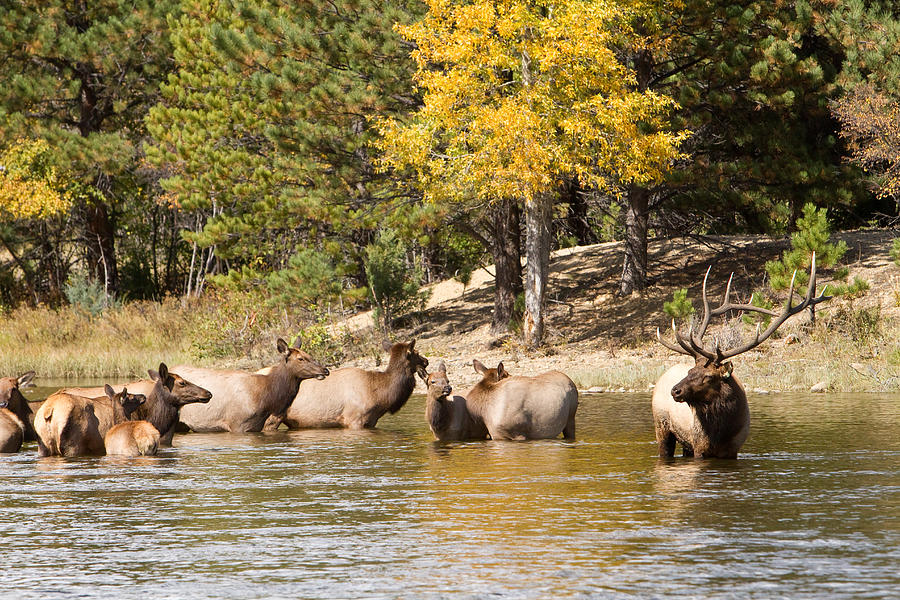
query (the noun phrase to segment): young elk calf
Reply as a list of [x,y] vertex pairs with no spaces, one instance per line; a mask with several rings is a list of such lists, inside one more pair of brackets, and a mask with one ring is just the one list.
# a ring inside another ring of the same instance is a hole
[[137,456],[146,455],[156,455],[160,439],[159,431],[150,423],[144,420],[130,421],[131,416],[145,401],[145,397],[140,395],[130,395],[123,390],[122,396],[116,396],[113,390],[107,384],[105,392],[113,401],[117,424],[110,429],[104,438],[104,443],[107,455]]
[[425,380],[427,392],[425,417],[436,440],[443,441],[452,441],[474,439],[483,440],[488,437],[487,428],[481,418],[474,415],[469,411],[466,398],[459,396],[450,396],[452,391],[447,374],[445,364],[441,362],[436,371],[428,374]]
[[[681,444],[684,456],[696,456],[706,458],[735,458],[749,434],[750,417],[746,394],[739,380],[733,374],[733,364],[726,360],[756,347],[768,338],[790,317],[818,303],[830,299],[823,294],[814,298],[816,278],[815,254],[813,255],[808,289],[804,301],[792,308],[794,281],[792,280],[785,308],[781,314],[748,304],[734,304],[729,302],[731,278],[728,283],[722,305],[711,310],[706,293],[707,273],[702,285],[703,318],[696,332],[692,325],[686,337],[672,324],[676,343],[665,341],[656,330],[659,342],[673,351],[693,357],[695,361],[694,365],[680,364],[672,367],[662,375],[656,384],[652,399],[652,410],[659,456],[670,457],[674,455],[676,441]],[[762,313],[775,317],[763,333],[757,329],[755,340],[723,351],[717,344],[714,348],[703,346],[702,340],[712,317],[724,315],[730,311],[749,311]]]

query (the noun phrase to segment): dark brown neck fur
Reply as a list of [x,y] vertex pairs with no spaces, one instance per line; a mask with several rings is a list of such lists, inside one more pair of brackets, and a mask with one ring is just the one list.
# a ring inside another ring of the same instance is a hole
[[38,439],[33,425],[34,417],[34,413],[29,403],[21,394],[17,388],[12,390],[9,402],[8,409],[15,414],[21,420],[25,427],[24,436],[24,441],[34,441]]
[[285,361],[281,360],[272,367],[268,375],[264,376],[265,393],[260,393],[257,397],[258,407],[272,414],[280,414],[285,412],[299,390],[301,379],[292,375]]
[[709,438],[710,446],[714,447],[729,442],[745,424],[741,414],[748,410],[745,393],[741,385],[733,378],[722,380],[718,393],[714,394],[717,398],[710,402],[688,402],[692,407],[701,426]]
[[412,366],[405,356],[406,349],[401,352],[393,352],[387,367],[383,372],[374,371],[370,373],[375,402],[381,413],[379,417],[386,412],[393,414],[400,410],[408,400],[415,387],[415,375]]
[[176,404],[171,392],[164,384],[162,380],[156,380],[153,388],[146,400],[132,415],[132,419],[147,420],[164,436],[178,424],[179,408]]

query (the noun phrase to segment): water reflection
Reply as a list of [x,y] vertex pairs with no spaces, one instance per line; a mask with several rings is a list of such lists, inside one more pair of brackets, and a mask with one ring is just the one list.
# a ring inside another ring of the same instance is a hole
[[0,524],[7,550],[0,559],[6,593],[18,598],[43,598],[54,595],[123,598],[149,595],[180,598],[339,597],[634,597],[675,596],[702,597],[883,598],[895,596],[900,549],[900,409],[892,396],[771,396],[751,398],[753,429],[739,461],[657,459],[647,394],[588,396],[581,401],[577,441],[434,443],[423,419],[423,399],[416,397],[398,414],[381,420],[379,431],[324,430],[251,434],[176,434],[173,446],[156,457],[38,458],[33,444],[20,454],[0,457]]

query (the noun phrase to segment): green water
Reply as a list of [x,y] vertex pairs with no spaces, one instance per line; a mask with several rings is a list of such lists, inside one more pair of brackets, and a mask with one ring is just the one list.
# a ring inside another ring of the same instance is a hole
[[424,399],[415,396],[398,415],[382,418],[378,430],[182,435],[156,458],[38,459],[33,443],[18,454],[0,456],[0,529],[3,539],[1,596],[15,598],[575,598],[898,598],[900,591],[900,400],[890,395],[776,395],[751,397],[752,433],[738,461],[661,460],[656,457],[648,394],[582,396],[576,441],[434,443],[424,422]]

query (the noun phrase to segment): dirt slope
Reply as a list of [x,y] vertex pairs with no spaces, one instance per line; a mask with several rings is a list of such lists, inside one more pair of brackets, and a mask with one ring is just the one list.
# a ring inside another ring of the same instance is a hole
[[[779,257],[790,242],[761,236],[733,236],[690,240],[662,240],[649,243],[650,283],[644,292],[627,297],[617,295],[621,267],[622,243],[609,243],[565,249],[554,254],[551,261],[546,347],[528,352],[515,336],[495,348],[489,348],[492,301],[492,269],[477,271],[465,292],[456,280],[433,285],[427,309],[409,328],[397,336],[417,336],[421,350],[433,361],[446,360],[452,383],[461,391],[479,379],[470,365],[474,357],[491,366],[502,360],[512,374],[531,374],[555,368],[570,374],[582,388],[598,386],[604,389],[646,389],[667,366],[684,359],[663,348],[654,340],[657,326],[665,331],[669,322],[661,307],[676,289],[687,287],[698,311],[702,277],[711,265],[709,292],[712,302],[720,301],[729,274],[734,272],[733,299],[744,300],[765,284],[764,262]],[[844,240],[850,248],[842,261],[850,267],[851,277],[860,276],[871,284],[870,292],[855,301],[834,300],[819,309],[820,331],[802,331],[801,343],[788,346],[774,338],[758,349],[736,359],[736,368],[750,388],[807,390],[812,383],[824,382],[827,390],[895,388],[895,369],[887,360],[895,338],[899,268],[888,258],[892,240],[898,234],[888,230],[862,230],[835,234],[832,238]],[[842,315],[854,314],[864,308],[878,314],[878,332],[859,343],[844,344]],[[365,312],[341,324],[351,330],[372,325],[371,315]],[[787,333],[797,329],[807,318],[800,315],[781,328]],[[358,365],[372,368],[371,359],[356,361]],[[826,271],[819,282],[829,282]],[[836,362],[823,361],[823,353]]]

